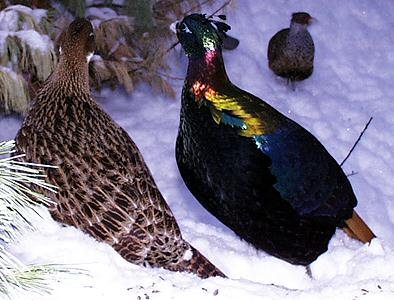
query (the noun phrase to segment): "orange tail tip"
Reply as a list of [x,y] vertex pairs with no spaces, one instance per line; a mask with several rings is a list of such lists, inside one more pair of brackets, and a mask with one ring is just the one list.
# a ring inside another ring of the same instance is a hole
[[347,226],[343,229],[348,235],[365,243],[369,243],[372,239],[376,237],[374,233],[372,231],[368,226],[354,210],[353,209],[353,214],[351,218],[345,221],[346,225]]

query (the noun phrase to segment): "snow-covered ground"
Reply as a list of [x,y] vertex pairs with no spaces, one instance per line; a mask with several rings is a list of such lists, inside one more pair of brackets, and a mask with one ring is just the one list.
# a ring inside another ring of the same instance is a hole
[[[14,253],[25,263],[63,263],[88,270],[89,276],[65,276],[55,283],[52,295],[21,295],[18,299],[44,300],[83,299],[265,299],[394,299],[394,162],[394,60],[393,1],[348,0],[270,1],[237,0],[226,11],[232,30],[230,34],[240,38],[241,44],[236,50],[224,53],[228,74],[234,83],[260,97],[314,133],[337,160],[342,161],[371,115],[374,119],[359,145],[344,165],[345,173],[358,172],[349,178],[359,201],[357,211],[370,226],[378,237],[368,246],[349,239],[340,229],[333,238],[326,253],[322,255],[311,266],[314,279],[308,278],[303,267],[291,265],[255,249],[240,239],[202,208],[186,188],[178,172],[174,156],[174,147],[177,131],[182,81],[174,81],[179,97],[175,100],[153,95],[147,86],[141,86],[131,97],[118,92],[105,91],[96,98],[120,125],[126,129],[140,148],[160,189],[174,212],[185,238],[228,275],[229,279],[213,278],[202,280],[193,275],[139,267],[126,262],[111,248],[70,227],[63,227],[52,221],[49,215],[38,223],[39,231],[24,236],[19,244],[11,247]],[[310,29],[316,46],[315,69],[312,77],[296,85],[296,91],[292,91],[283,80],[275,77],[267,67],[266,52],[268,41],[275,32],[289,25],[290,15],[296,11],[307,11],[318,20]],[[0,140],[13,138],[20,125],[20,120],[3,117],[0,121]],[[184,77],[187,61],[178,48],[172,55],[172,76]]]

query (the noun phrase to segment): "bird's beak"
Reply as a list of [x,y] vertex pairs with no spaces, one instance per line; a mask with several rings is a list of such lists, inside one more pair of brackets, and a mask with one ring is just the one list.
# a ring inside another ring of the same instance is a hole
[[170,30],[176,34],[178,30],[179,26],[179,22],[177,21],[176,21],[170,24]]
[[316,17],[311,17],[308,22],[308,26],[309,25],[313,24],[318,23],[318,19],[314,18]]

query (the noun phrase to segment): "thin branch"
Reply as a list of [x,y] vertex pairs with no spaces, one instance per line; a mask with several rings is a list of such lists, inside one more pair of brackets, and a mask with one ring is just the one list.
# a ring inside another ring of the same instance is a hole
[[203,1],[204,2],[198,4],[198,5],[191,8],[187,11],[186,10],[185,15],[189,14],[190,13],[196,9],[203,6],[212,0],[207,0]]
[[214,12],[207,18],[210,18],[214,16],[214,15],[223,9],[230,4],[232,0],[229,0],[227,1]]
[[350,173],[345,175],[348,177],[350,177],[358,174],[358,172],[357,171],[353,171]]
[[341,168],[343,165],[350,156],[353,151],[361,139],[363,135],[367,129],[373,119],[373,117],[370,117],[369,121],[366,124],[364,128],[361,132],[358,138],[351,149],[350,150],[346,157],[344,159],[340,164]]
[[174,43],[170,48],[166,50],[167,54],[169,52],[176,47],[179,43],[179,41],[178,41]]
[[170,79],[183,81],[184,79],[185,78],[173,76],[171,75],[156,71],[155,73],[160,76],[162,76]]

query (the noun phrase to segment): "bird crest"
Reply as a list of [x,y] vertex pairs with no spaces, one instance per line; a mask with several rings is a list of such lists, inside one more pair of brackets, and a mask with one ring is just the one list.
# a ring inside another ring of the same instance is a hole
[[221,21],[227,18],[223,15],[218,15],[219,20],[214,19],[214,16],[207,17],[205,14],[192,14],[187,16],[180,22],[176,26],[176,30],[178,38],[188,56],[195,57],[200,57],[207,51],[214,50],[222,47],[224,37],[226,32],[232,28],[229,25]]

